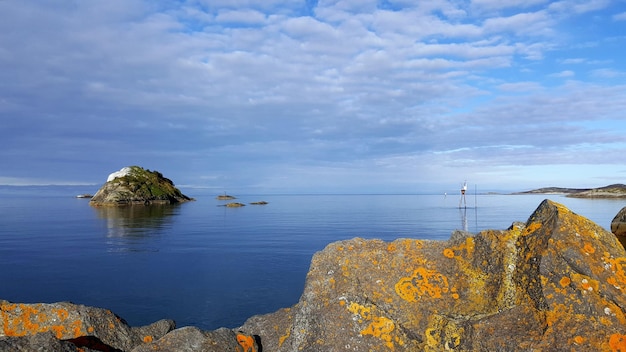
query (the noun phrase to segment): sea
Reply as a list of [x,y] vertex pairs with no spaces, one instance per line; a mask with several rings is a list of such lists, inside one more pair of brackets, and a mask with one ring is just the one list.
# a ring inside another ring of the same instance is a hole
[[[178,327],[193,326],[210,331],[220,327],[237,328],[253,315],[269,313],[295,305],[302,294],[312,255],[332,242],[358,237],[391,241],[400,238],[447,240],[455,229],[476,233],[485,229],[506,229],[515,221],[525,222],[544,199],[552,199],[609,230],[613,218],[626,204],[626,200],[579,199],[556,195],[468,194],[464,205],[459,209],[460,195],[442,194],[309,194],[289,195],[267,194],[235,195],[237,201],[248,205],[238,208],[227,208],[210,189],[180,189],[197,200],[173,206],[91,207],[87,199],[76,198],[77,194],[95,192],[96,186],[0,186],[0,300],[30,303],[48,303],[64,301],[110,309],[133,326],[141,326],[166,318],[175,320]],[[264,200],[267,205],[249,205]]]

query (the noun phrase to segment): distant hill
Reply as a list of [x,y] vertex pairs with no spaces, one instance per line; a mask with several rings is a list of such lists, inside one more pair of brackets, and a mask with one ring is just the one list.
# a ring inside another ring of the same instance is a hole
[[597,188],[588,188],[584,189],[574,188],[550,187],[536,189],[528,191],[513,193],[516,194],[564,194],[568,197],[583,198],[626,198],[626,184],[615,184]]

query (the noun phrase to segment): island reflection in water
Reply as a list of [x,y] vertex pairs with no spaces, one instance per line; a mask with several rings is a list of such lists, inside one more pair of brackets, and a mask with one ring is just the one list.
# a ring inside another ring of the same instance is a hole
[[156,247],[151,247],[146,240],[150,238],[158,237],[162,231],[171,227],[174,216],[178,214],[181,208],[177,205],[149,205],[147,206],[96,207],[92,207],[96,213],[98,218],[104,220],[106,225],[106,235],[109,240],[107,242],[110,251],[122,252],[131,251],[159,251]]

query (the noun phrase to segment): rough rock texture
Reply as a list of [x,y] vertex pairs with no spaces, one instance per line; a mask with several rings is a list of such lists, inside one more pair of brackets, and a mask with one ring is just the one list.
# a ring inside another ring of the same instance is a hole
[[257,352],[261,351],[254,336],[249,335],[224,328],[208,332],[192,327],[175,328],[174,322],[170,320],[161,320],[143,327],[129,327],[125,321],[108,310],[64,302],[48,304],[28,304],[0,301],[0,351],[64,351],[126,351],[139,352],[150,351]]
[[611,232],[617,236],[624,237],[626,237],[626,207],[623,207],[617,214],[613,219],[611,223]]
[[[37,338],[49,340],[51,336],[66,343],[67,347],[72,345],[100,350],[116,350],[129,351],[134,347],[143,343],[159,339],[173,329],[175,325],[172,320],[161,320],[148,326],[132,328],[122,319],[108,310],[64,302],[48,304],[34,304],[12,303],[5,301],[0,301],[0,346],[11,344],[15,346],[37,343]],[[43,333],[46,335],[37,336]]]
[[543,201],[525,224],[515,223],[505,231],[487,230],[475,235],[456,231],[448,241],[431,241],[400,239],[390,243],[377,240],[354,239],[331,244],[313,257],[303,294],[297,304],[270,314],[252,317],[236,330],[224,329],[206,332],[194,327],[174,328],[172,321],[163,320],[145,327],[131,328],[121,319],[107,310],[64,303],[46,304],[15,304],[0,300],[0,350],[23,351],[236,351],[240,352],[287,351],[626,351],[626,252],[614,235],[588,220],[551,201]]
[[131,166],[122,169],[109,175],[107,181],[90,200],[90,205],[99,206],[111,205],[115,206],[124,205],[173,204],[188,201],[192,199],[182,194],[174,185],[172,181],[164,177],[161,173],[144,169],[138,166]]
[[459,231],[447,242],[403,239],[388,243],[382,241],[355,239],[331,244],[313,258],[302,298],[294,307],[263,316],[252,317],[240,329],[259,336],[264,351],[445,351],[626,351],[626,252],[613,235],[592,222],[551,201],[544,201],[525,224],[515,224],[506,231],[484,231],[474,236]]

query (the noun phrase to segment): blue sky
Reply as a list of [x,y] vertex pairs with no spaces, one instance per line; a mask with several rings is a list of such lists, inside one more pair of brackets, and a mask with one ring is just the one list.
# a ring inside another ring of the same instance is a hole
[[159,171],[182,187],[200,187],[233,193],[406,193],[455,190],[465,180],[483,190],[498,189],[522,190],[547,186],[594,187],[626,182],[626,0],[479,0],[473,1],[445,0],[416,1],[320,0],[187,0],[165,2],[132,0],[47,1],[0,0],[0,184],[103,184],[108,174],[131,164]]

